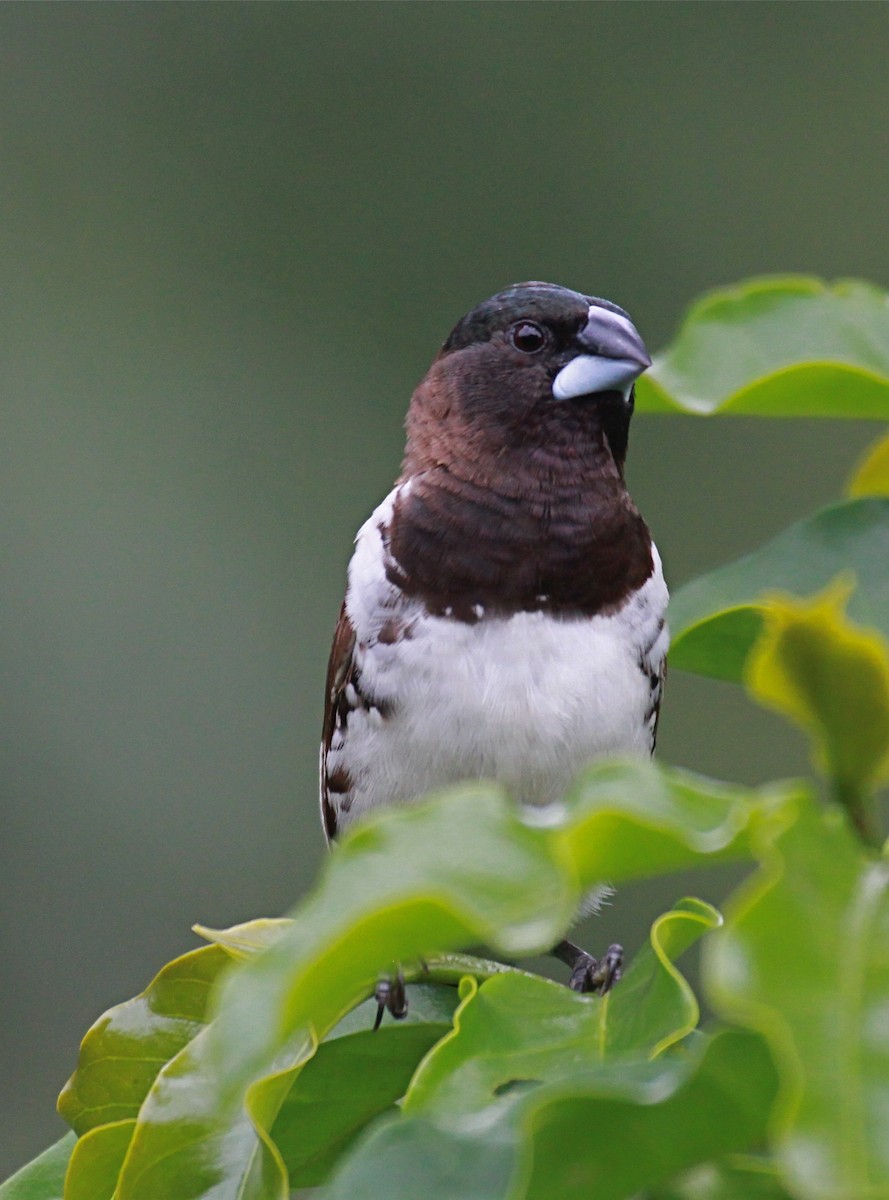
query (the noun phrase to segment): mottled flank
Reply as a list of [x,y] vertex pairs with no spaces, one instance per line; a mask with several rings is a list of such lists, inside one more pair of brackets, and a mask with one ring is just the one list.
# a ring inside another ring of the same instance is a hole
[[355,643],[355,634],[343,603],[336,629],[328,665],[320,767],[321,773],[321,802],[323,823],[327,837],[333,840],[337,831],[337,809],[330,798],[333,794],[338,796],[351,790],[348,772],[342,765],[328,775],[328,756],[332,743],[342,743],[347,724],[350,705],[347,698],[347,690],[351,686],[354,694],[352,678],[354,672],[353,651]]
[[342,795],[346,794],[351,790],[352,782],[349,773],[343,766],[339,766],[331,773],[327,777],[327,789],[329,793]]
[[[390,699],[374,696],[363,682],[358,660],[356,634],[344,604],[341,609],[328,665],[326,698],[321,750],[321,802],[323,823],[328,838],[335,838],[339,814],[347,814],[351,807],[354,782],[347,766],[341,761],[331,762],[345,744],[350,717],[355,713],[372,714],[376,720],[384,720],[392,714],[393,704]],[[408,637],[407,627],[391,617],[375,640],[384,641],[383,632],[395,641],[394,633],[399,629]]]
[[394,645],[403,640],[408,639],[412,636],[411,626],[402,619],[392,616],[386,619],[380,628],[377,639],[380,644],[387,645]]
[[663,616],[658,623],[655,637],[642,651],[639,662],[639,670],[648,677],[650,692],[649,701],[645,715],[645,722],[650,731],[651,753],[656,747],[660,710],[667,671],[667,654],[669,635]]
[[[322,822],[326,837],[330,841],[335,839],[337,832],[337,820],[336,811],[329,799],[324,778],[324,769],[322,765],[321,773],[322,777],[321,794],[321,802]],[[322,749],[322,764],[323,764],[324,753]]]

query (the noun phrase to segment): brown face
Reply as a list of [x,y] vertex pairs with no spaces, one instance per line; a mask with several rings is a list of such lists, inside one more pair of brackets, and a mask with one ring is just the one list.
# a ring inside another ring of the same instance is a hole
[[390,527],[384,531],[390,555],[389,577],[406,594],[422,598],[429,611],[472,622],[478,612],[544,611],[588,615],[610,610],[650,575],[652,564],[648,532],[625,489],[622,470],[632,405],[632,382],[650,361],[627,315],[613,305],[550,285],[525,283],[487,301],[458,323],[413,398],[407,419],[408,441],[402,475],[412,486],[398,497]]
[[482,457],[515,449],[564,454],[601,443],[603,434],[618,468],[623,464],[633,400],[632,382],[649,363],[645,348],[626,314],[611,303],[548,284],[521,284],[482,303],[457,324],[415,395],[408,419],[408,457],[418,464],[437,458],[441,462],[460,447]]

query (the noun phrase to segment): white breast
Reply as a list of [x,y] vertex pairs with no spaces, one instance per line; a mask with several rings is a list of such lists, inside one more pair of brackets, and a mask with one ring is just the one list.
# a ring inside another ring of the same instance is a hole
[[[653,734],[651,714],[652,677],[660,674],[669,639],[663,621],[668,596],[658,554],[653,549],[654,573],[616,615],[566,619],[539,612],[481,618],[476,625],[427,614],[420,603],[405,598],[386,578],[383,536],[396,495],[394,491],[360,530],[350,568],[346,608],[356,634],[355,658],[363,691],[373,696],[387,715],[374,708],[350,712],[346,729],[328,752],[328,771],[344,766],[353,782],[348,797],[330,797],[339,806],[338,821],[349,820],[375,805],[410,801],[430,790],[464,778],[499,779],[523,802],[539,805],[557,799],[586,761],[610,753],[651,753]],[[382,627],[395,616],[409,634],[391,645],[377,640]]]

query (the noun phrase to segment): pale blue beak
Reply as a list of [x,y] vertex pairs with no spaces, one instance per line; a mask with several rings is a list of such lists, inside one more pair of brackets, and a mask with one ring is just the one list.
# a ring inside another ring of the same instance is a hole
[[587,323],[576,338],[580,353],[558,372],[553,382],[553,394],[556,399],[565,400],[607,391],[618,391],[628,398],[630,388],[637,377],[651,365],[651,360],[636,328],[628,318],[606,309],[591,304]]

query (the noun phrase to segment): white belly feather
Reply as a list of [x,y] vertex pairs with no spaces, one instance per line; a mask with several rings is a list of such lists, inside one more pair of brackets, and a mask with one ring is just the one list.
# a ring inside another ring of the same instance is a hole
[[[470,778],[495,778],[523,802],[540,805],[557,799],[586,761],[608,753],[651,753],[653,734],[651,715],[652,675],[660,672],[669,639],[663,621],[668,597],[658,554],[653,547],[654,571],[641,589],[615,615],[568,619],[541,612],[519,613],[510,617],[484,617],[474,624],[428,615],[418,602],[405,598],[387,581],[382,533],[392,511],[394,491],[360,530],[350,568],[346,608],[356,634],[355,657],[363,689],[384,703],[387,713],[357,708],[349,714],[347,727],[328,752],[328,770],[345,767],[353,781],[347,815],[341,810],[339,820],[350,820],[375,805],[409,801],[447,783]],[[394,614],[411,634],[390,645],[377,639],[381,628]]]

